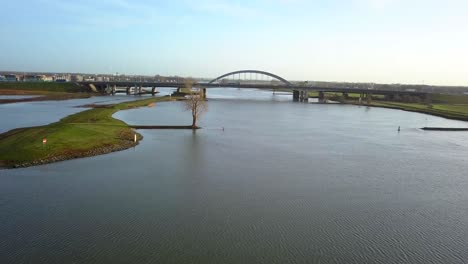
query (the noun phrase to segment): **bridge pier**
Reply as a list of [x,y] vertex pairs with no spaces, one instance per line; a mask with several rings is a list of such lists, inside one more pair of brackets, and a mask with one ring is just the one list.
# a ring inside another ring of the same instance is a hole
[[132,87],[127,86],[126,89],[126,94],[129,95],[130,93],[130,88]]
[[345,100],[350,98],[349,97],[349,96],[347,92],[343,92],[342,95],[344,100],[345,98]]
[[299,101],[300,95],[300,91],[296,90],[293,90],[293,101]]
[[302,97],[301,95],[301,102],[308,102],[309,97],[308,92],[307,90],[303,90],[301,93]]
[[366,99],[367,105],[370,105],[372,102],[372,94],[370,93],[366,93]]
[[319,91],[319,95],[318,97],[319,103],[324,103],[326,102],[325,95],[323,91]]
[[298,102],[308,102],[309,97],[308,92],[307,90],[293,90],[293,101]]
[[206,99],[206,92],[207,92],[206,88],[202,88],[201,90],[201,94],[202,98]]
[[112,90],[112,95],[115,95],[116,93],[116,85],[113,85]]
[[155,94],[156,87],[153,86],[151,92],[152,96],[156,95]]

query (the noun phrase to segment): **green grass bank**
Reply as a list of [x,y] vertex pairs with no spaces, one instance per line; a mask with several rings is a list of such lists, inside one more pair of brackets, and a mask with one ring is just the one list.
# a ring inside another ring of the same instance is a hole
[[[177,98],[167,96],[128,102],[91,109],[66,117],[55,123],[43,126],[35,127],[14,129],[0,135],[0,167],[5,167],[10,168],[30,166],[83,157],[94,156],[125,149],[135,146],[134,137],[136,132],[128,125],[124,122],[116,119],[111,116],[118,111],[147,106],[153,103],[176,100]],[[42,142],[45,137],[47,140],[47,145]],[[141,140],[141,135],[137,134],[138,139]]]
[[[380,95],[373,95],[371,102],[369,103],[364,100],[359,104],[359,94],[350,93],[347,99],[344,99],[340,93],[325,93],[326,98],[346,104],[365,105],[375,107],[381,107],[428,114],[456,120],[468,121],[468,96],[458,95],[460,96],[440,94],[432,94],[430,102],[399,102],[386,100],[384,96]],[[309,97],[318,97],[318,93],[312,92]]]
[[455,120],[468,121],[468,104],[459,105],[443,104],[432,104],[410,103],[391,102],[383,101],[372,101],[369,106],[382,107],[387,108],[398,109],[407,111],[423,113],[442,117]]

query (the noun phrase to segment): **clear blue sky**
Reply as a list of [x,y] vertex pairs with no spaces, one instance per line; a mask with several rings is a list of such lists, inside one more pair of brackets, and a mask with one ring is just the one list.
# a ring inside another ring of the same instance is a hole
[[321,0],[249,0],[231,1],[199,0],[161,1],[139,0],[0,0],[1,7],[0,26],[0,70],[80,72],[96,73],[155,74],[206,77],[214,77],[230,71],[242,69],[254,69],[270,71],[291,80],[356,81],[468,85],[468,0]]

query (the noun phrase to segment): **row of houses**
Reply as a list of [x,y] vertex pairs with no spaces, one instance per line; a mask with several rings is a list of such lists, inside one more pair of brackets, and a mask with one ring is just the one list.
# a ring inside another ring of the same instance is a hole
[[0,73],[0,82],[80,82],[84,81],[93,82],[120,81],[127,81],[150,82],[165,82],[169,83],[184,82],[184,77],[173,76],[169,77],[157,75],[155,76],[140,76],[112,75],[92,75],[70,74],[60,74],[56,73],[52,74],[35,74],[31,73],[27,74],[11,73]]
[[47,75],[20,75],[10,74],[6,74],[4,75],[0,75],[0,81],[7,82],[67,82],[71,81],[71,76],[69,75],[55,75],[51,76]]

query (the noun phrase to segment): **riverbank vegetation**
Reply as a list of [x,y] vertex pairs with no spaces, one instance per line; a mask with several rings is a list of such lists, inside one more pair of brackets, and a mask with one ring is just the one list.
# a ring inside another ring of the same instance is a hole
[[[112,115],[117,111],[147,106],[152,106],[157,102],[176,100],[177,98],[166,96],[130,102],[127,102],[90,109],[64,118],[57,122],[44,126],[15,129],[0,135],[0,167],[22,167],[48,163],[82,157],[93,156],[112,152],[129,148],[137,144],[134,140],[135,134],[139,140],[142,137],[134,131],[131,127],[124,122],[113,118]],[[45,138],[47,143],[42,143]]]
[[73,83],[38,82],[5,82],[0,84],[0,95],[37,95],[37,96],[25,98],[0,99],[0,104],[23,102],[40,101],[63,100],[82,98],[90,98],[93,94],[89,93],[86,88],[85,88]]
[[30,91],[43,93],[46,92],[64,92],[69,93],[84,92],[88,91],[83,87],[71,82],[0,82],[0,91],[4,90],[15,91],[15,90],[20,91]]
[[[325,93],[325,98],[335,101],[348,104],[363,105],[396,109],[414,112],[418,112],[442,117],[457,120],[468,121],[468,96],[458,95],[433,94],[428,99],[424,100],[418,97],[406,96],[392,98],[391,101],[388,97],[381,95],[373,95],[370,101],[365,100],[359,101],[359,94],[349,93],[347,97],[345,97],[340,93]],[[312,92],[309,97],[318,97],[318,93]]]

